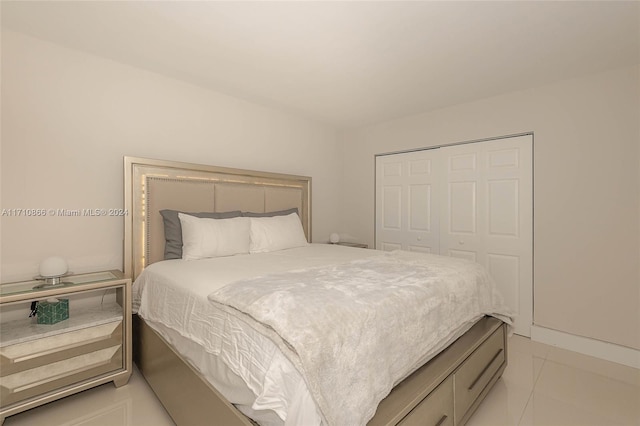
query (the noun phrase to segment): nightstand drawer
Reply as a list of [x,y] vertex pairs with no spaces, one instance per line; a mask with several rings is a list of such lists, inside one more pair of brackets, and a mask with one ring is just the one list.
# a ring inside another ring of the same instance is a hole
[[[94,326],[77,330],[6,346],[0,348],[0,377],[4,378],[15,373],[51,364],[63,360],[122,344],[122,320]],[[47,327],[45,324],[37,327]]]
[[454,389],[456,405],[455,409],[456,421],[460,421],[470,407],[503,364],[505,361],[505,342],[504,327],[500,327],[480,346],[469,356],[454,374]]
[[102,374],[123,368],[122,331],[123,326],[122,321],[108,323],[0,348],[0,405],[4,407],[13,403],[63,387]]
[[0,404],[3,408],[15,403],[56,390],[60,388],[107,373],[123,368],[123,355],[122,344],[118,345],[68,358],[53,363],[30,369],[21,371],[2,377],[0,389]]

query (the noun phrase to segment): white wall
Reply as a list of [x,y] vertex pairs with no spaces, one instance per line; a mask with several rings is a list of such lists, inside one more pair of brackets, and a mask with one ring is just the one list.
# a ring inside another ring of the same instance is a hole
[[537,325],[573,334],[640,349],[640,189],[639,172],[640,146],[640,67],[632,67],[572,80],[525,91],[508,94],[343,133],[345,170],[343,231],[370,245],[374,244],[374,158],[375,154],[534,131],[534,320]]
[[[123,156],[128,155],[312,176],[313,180],[313,236],[316,241],[326,241],[340,221],[337,210],[341,199],[341,149],[334,129],[283,113],[148,72],[65,48],[3,29],[2,36],[2,100],[1,208],[63,208],[123,208]],[[38,261],[56,253],[67,258],[73,272],[122,267],[123,220],[115,217],[20,217],[2,216],[2,282],[31,277],[37,273]]]

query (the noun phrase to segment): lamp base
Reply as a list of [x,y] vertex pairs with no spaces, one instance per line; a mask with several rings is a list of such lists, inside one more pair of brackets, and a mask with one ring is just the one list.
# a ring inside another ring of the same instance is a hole
[[49,288],[51,287],[62,286],[66,284],[66,283],[62,281],[63,277],[70,275],[70,273],[64,273],[66,274],[56,276],[52,276],[48,277],[38,276],[34,277],[34,279],[44,282],[33,287],[33,289]]

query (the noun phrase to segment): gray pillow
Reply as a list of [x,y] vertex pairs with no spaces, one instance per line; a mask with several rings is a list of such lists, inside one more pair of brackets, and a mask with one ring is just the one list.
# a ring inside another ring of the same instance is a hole
[[247,212],[242,212],[242,216],[247,217],[265,217],[284,216],[288,215],[292,213],[295,213],[299,215],[298,210],[298,208],[292,208],[290,209],[278,211],[261,213]]
[[241,211],[233,211],[216,213],[212,212],[184,212],[166,209],[160,211],[164,222],[165,247],[164,256],[165,260],[182,258],[182,230],[179,218],[178,213],[186,214],[200,218],[206,218],[221,219],[232,218],[241,216]]

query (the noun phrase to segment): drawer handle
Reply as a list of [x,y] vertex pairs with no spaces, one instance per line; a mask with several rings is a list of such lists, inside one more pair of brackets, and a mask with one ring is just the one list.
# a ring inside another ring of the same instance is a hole
[[441,419],[435,424],[435,426],[439,426],[443,425],[445,421],[446,421],[448,417],[447,415],[443,415]]
[[472,391],[473,389],[482,377],[493,363],[503,351],[502,347],[493,357],[491,360],[484,368],[477,377],[472,383],[468,389],[468,391]]

